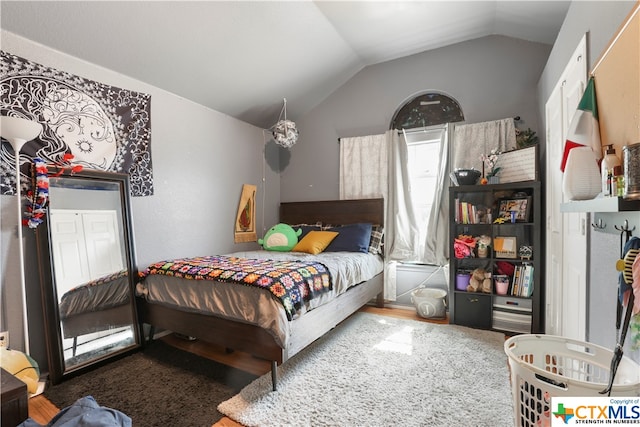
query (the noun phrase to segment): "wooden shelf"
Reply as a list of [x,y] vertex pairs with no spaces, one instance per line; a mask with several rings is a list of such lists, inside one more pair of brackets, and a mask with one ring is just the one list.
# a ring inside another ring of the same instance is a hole
[[[540,259],[543,254],[541,240],[542,227],[541,208],[541,185],[539,181],[529,181],[489,185],[455,186],[449,188],[451,217],[450,224],[450,253],[455,254],[455,239],[460,233],[475,235],[486,234],[492,238],[491,252],[487,258],[474,257],[460,258],[450,257],[450,279],[449,318],[451,323],[477,328],[498,330],[513,333],[539,333],[544,331],[544,270]],[[496,275],[499,260],[513,264],[514,269],[525,264],[533,265],[533,291],[530,296],[512,295],[501,295],[495,292],[493,278],[491,293],[467,292],[457,288],[457,273],[480,267]],[[512,198],[516,193],[524,193],[530,202],[529,222],[520,222],[460,224],[454,221],[464,215],[455,212],[466,203],[476,207],[479,212],[488,208],[498,213],[501,200]],[[516,241],[516,252],[519,244],[533,247],[534,257],[526,261],[519,258],[511,258],[497,257],[493,247],[496,237],[513,237]],[[513,305],[504,303],[505,299],[519,302]],[[527,310],[520,310],[525,305]]]

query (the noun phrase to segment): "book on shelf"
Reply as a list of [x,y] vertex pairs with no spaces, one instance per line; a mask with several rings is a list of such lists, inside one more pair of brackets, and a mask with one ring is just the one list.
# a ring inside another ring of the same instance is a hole
[[459,199],[455,199],[455,219],[456,223],[465,224],[476,224],[478,217],[477,207],[473,204],[468,202],[460,201]]
[[521,271],[520,266],[516,266],[514,272],[511,289],[511,295],[518,295],[520,281],[520,277]]
[[531,297],[533,292],[534,284],[534,267],[530,264],[525,264],[525,271],[523,287],[522,291],[521,296],[526,297]]
[[512,281],[511,292],[511,296],[529,297],[533,294],[534,282],[534,267],[530,264],[523,264],[515,267],[514,273]]
[[459,223],[460,222],[459,207],[460,202],[458,198],[455,198],[454,201],[454,215],[455,223]]

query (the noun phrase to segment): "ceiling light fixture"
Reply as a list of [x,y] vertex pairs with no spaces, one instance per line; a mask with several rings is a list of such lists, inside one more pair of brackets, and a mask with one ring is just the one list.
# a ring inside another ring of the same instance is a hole
[[286,115],[286,97],[283,100],[283,106],[277,123],[270,128],[273,136],[276,143],[286,148],[289,148],[297,142],[299,134],[296,125],[293,121],[287,120]]

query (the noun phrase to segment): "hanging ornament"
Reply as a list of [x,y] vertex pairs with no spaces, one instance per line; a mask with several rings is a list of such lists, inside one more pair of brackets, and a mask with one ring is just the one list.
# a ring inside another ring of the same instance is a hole
[[294,145],[297,141],[299,134],[297,129],[295,123],[289,120],[280,120],[274,125],[272,133],[276,143],[286,148],[289,148]]
[[272,134],[276,143],[286,148],[289,148],[297,142],[299,133],[294,122],[286,119],[286,98],[283,99],[284,103],[277,123],[271,127]]

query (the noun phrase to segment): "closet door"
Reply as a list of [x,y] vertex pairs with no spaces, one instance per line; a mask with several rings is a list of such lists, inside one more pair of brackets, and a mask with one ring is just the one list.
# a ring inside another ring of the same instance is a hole
[[124,262],[122,258],[122,247],[117,229],[117,215],[116,211],[102,210],[90,211],[59,209],[50,209],[52,243],[56,246],[53,254],[56,265],[55,274],[58,287],[59,296],[63,294],[74,287],[124,269]]
[[83,225],[81,215],[74,211],[50,209],[50,231],[53,238],[51,239],[53,247],[52,250],[55,266],[55,279],[58,286],[58,298],[69,290],[80,284],[85,283],[91,280]]
[[587,275],[587,246],[589,241],[588,214],[580,213],[560,213],[560,204],[565,201],[562,192],[562,174],[559,169],[568,127],[586,86],[587,75],[586,62],[586,36],[584,36],[570,60],[546,105],[547,135],[547,162],[546,191],[547,221],[546,268],[547,309],[546,314],[546,333],[560,335],[584,341],[586,337]]
[[[588,272],[588,249],[590,233],[589,220],[589,213],[563,213],[563,256],[562,335],[570,338],[586,341]],[[568,71],[562,97],[564,115],[564,137],[586,87],[587,80],[586,57],[586,47],[585,54],[574,56],[572,65]]]
[[82,213],[84,236],[86,244],[88,265],[92,281],[117,271],[122,271],[124,268],[124,264],[121,253],[123,253],[119,237],[117,231],[117,216],[115,211],[91,211]]
[[563,263],[563,215],[560,211],[560,206],[563,200],[562,187],[562,173],[560,169],[563,147],[563,132],[562,85],[558,85],[551,95],[546,105],[546,124],[547,128],[546,139],[546,212],[547,216],[546,229],[545,290],[545,332],[554,335],[560,335],[562,320],[560,306],[562,301]]

